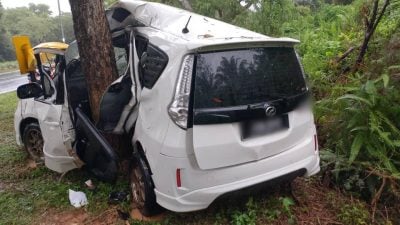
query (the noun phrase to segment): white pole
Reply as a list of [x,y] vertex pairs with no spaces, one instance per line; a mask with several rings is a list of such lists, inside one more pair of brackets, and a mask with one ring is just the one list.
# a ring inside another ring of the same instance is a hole
[[65,44],[65,39],[63,27],[62,18],[61,19],[62,14],[60,6],[60,0],[57,0],[58,4],[58,8],[59,14],[60,25],[62,37],[62,40]]

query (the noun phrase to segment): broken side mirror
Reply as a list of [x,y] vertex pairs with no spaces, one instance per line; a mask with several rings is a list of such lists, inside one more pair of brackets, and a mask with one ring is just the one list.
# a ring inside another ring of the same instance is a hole
[[37,98],[43,95],[43,91],[40,85],[36,83],[29,83],[19,86],[17,89],[17,95],[19,99]]

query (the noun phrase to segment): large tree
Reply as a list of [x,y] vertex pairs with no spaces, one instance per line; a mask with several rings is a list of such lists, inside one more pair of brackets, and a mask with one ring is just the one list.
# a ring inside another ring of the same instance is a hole
[[92,114],[92,117],[96,123],[99,118],[99,108],[101,98],[106,89],[112,82],[118,78],[118,74],[113,51],[111,35],[103,6],[103,0],[69,0],[71,6],[71,10],[73,18],[75,35],[78,45],[81,61],[86,79],[87,83]]

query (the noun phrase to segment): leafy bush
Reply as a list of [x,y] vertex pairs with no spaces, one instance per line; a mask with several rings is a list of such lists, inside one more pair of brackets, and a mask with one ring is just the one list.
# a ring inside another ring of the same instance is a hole
[[18,63],[15,61],[8,61],[4,62],[0,62],[0,72],[6,72],[16,70],[18,69]]
[[[318,105],[321,123],[330,125],[324,128],[322,133],[326,135],[326,147],[333,150],[323,152],[323,158],[326,162],[325,166],[330,166],[339,183],[343,184],[347,189],[354,190],[361,190],[363,194],[370,198],[376,197],[381,187],[393,194],[398,196],[400,181],[400,129],[400,125],[399,121],[400,115],[400,93],[397,88],[389,84],[389,77],[385,75],[375,80],[369,80],[360,84],[360,79],[355,79],[348,86],[341,88],[346,93],[342,96],[333,100],[323,100]],[[383,182],[387,182],[387,188],[382,186]]]
[[234,211],[232,215],[230,216],[232,217],[231,224],[236,225],[254,225],[256,224],[257,214],[257,210],[258,206],[257,205],[254,201],[253,198],[249,198],[248,202],[246,204],[246,208],[247,210],[245,212],[239,211],[238,210]]
[[338,217],[340,221],[344,224],[349,225],[365,225],[369,224],[368,219],[369,221],[369,214],[367,210],[368,209],[365,209],[363,205],[359,204],[347,204],[343,206],[338,214]]

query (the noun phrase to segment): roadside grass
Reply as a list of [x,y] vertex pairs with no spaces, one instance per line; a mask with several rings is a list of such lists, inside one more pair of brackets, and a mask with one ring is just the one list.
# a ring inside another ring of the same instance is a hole
[[4,62],[0,62],[0,73],[14,71],[19,69],[17,61],[6,61]]
[[[72,224],[126,224],[123,220],[119,219],[117,209],[126,212],[130,212],[132,206],[127,202],[114,206],[108,205],[108,194],[113,191],[126,191],[128,187],[127,178],[122,175],[115,185],[99,182],[83,169],[75,170],[68,173],[60,181],[60,175],[47,169],[42,165],[36,165],[29,160],[23,148],[16,145],[13,125],[14,113],[17,103],[16,92],[0,95],[0,224]],[[291,188],[288,184],[265,188],[259,193],[251,193],[247,195],[219,199],[204,211],[188,213],[178,213],[166,212],[160,222],[145,222],[129,219],[130,224],[140,225],[145,224],[164,224],[168,225],[191,224],[195,225],[204,224],[231,224],[235,225],[278,224],[346,224],[355,225],[370,224],[370,214],[365,204],[341,193],[336,190],[321,185],[318,179],[305,179],[301,178],[294,181]],[[88,198],[89,203],[87,207],[77,210],[70,206],[68,198],[68,189],[85,192]],[[84,187],[84,182],[91,178],[97,187],[95,191],[90,191]]]
[[[86,210],[89,214],[94,215],[99,214],[109,207],[107,202],[109,193],[113,191],[122,190],[126,190],[128,186],[126,182],[122,181],[127,179],[121,179],[115,186],[110,184],[100,182],[95,179],[83,169],[71,171],[59,181],[60,175],[47,169],[42,165],[36,165],[29,160],[26,153],[23,148],[16,145],[13,120],[17,102],[16,92],[0,95],[0,213],[0,224],[29,224],[39,222],[35,220],[43,213],[50,209],[54,209],[57,211],[72,210],[68,198],[68,189],[86,192],[88,198],[89,204]],[[90,178],[97,186],[94,192],[86,190],[83,183]]]

